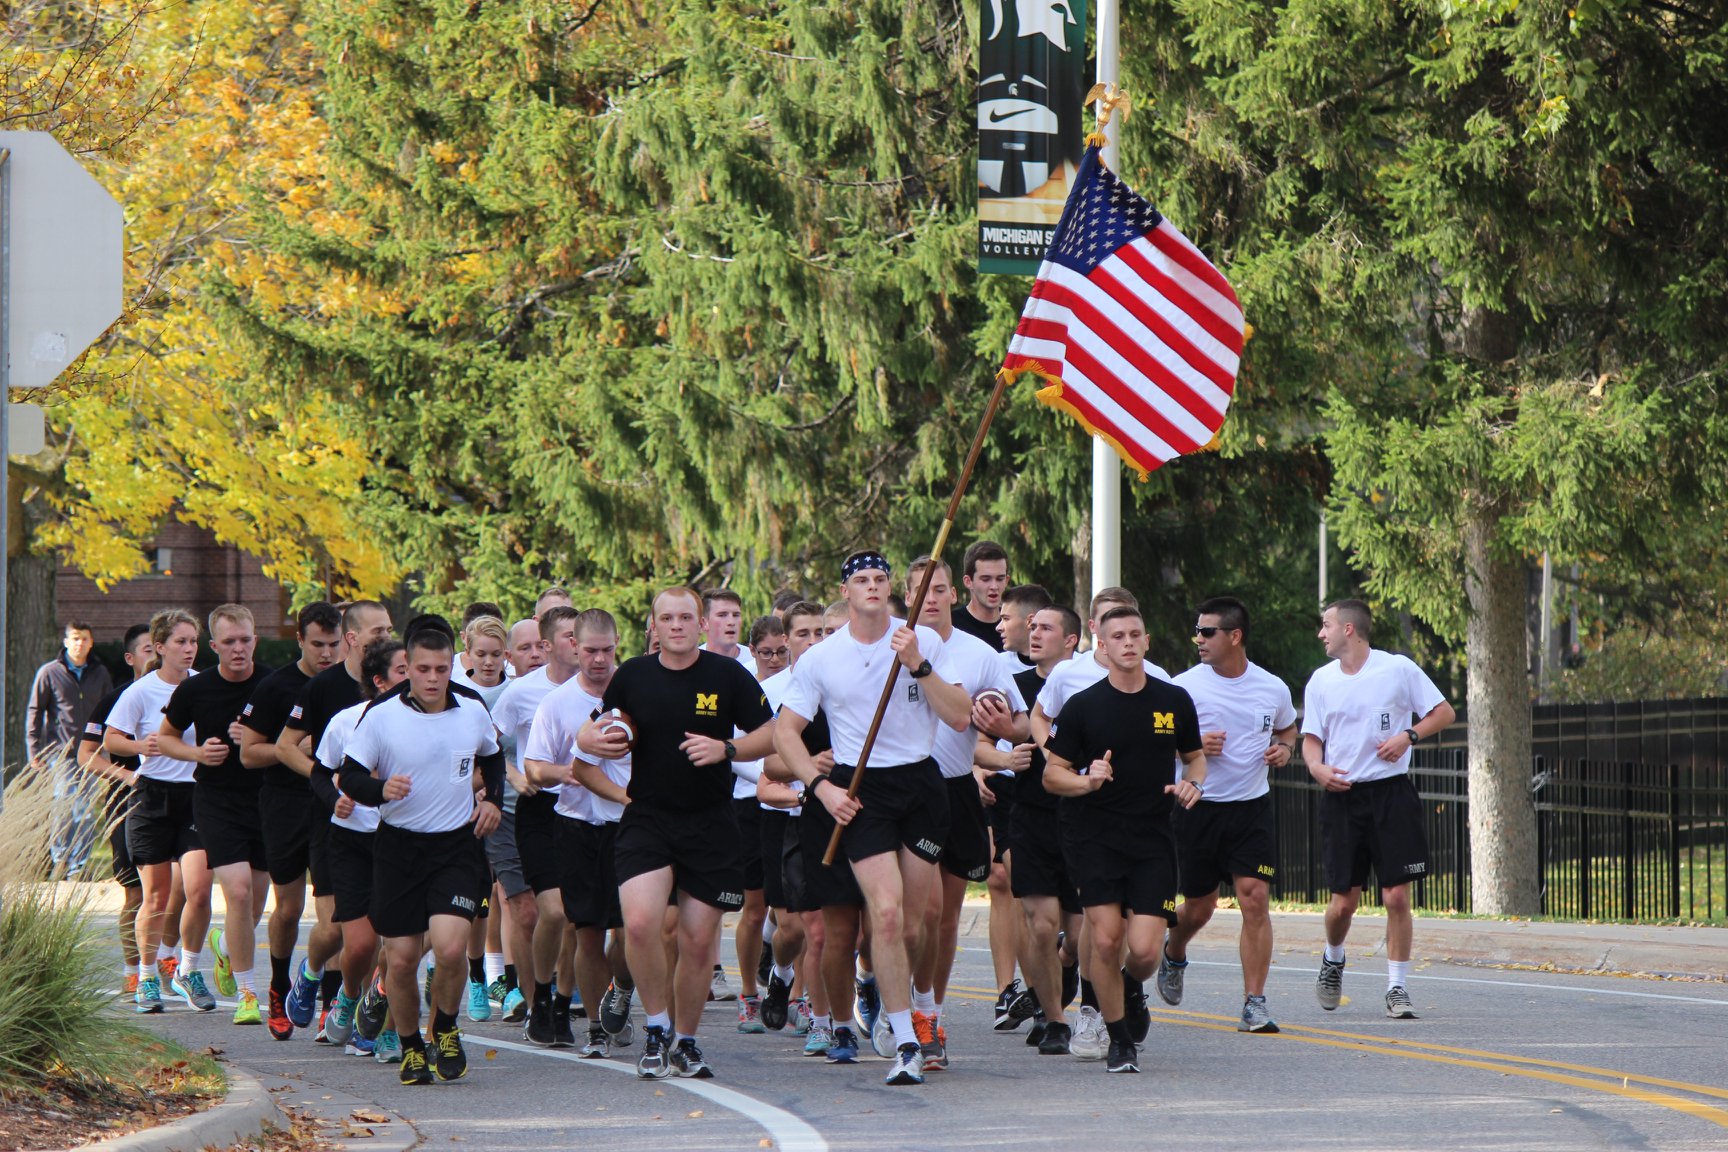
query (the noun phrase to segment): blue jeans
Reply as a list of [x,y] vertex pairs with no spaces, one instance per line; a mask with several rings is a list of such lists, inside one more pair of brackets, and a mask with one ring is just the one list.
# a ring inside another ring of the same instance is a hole
[[55,766],[54,807],[54,828],[50,848],[51,863],[56,878],[74,878],[88,862],[95,838],[99,781],[81,770],[74,759],[64,758]]

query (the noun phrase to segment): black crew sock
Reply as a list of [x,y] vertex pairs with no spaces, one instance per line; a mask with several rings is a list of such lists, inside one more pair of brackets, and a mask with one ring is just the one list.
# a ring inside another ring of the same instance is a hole
[[452,1014],[448,1014],[439,1009],[434,1013],[433,1026],[434,1036],[453,1030],[457,1027],[457,1018]]
[[485,983],[484,962],[484,957],[477,958],[471,957],[468,960],[469,981],[476,983]]
[[514,964],[506,964],[504,974],[506,990],[515,990],[519,988],[517,968]]
[[417,1027],[415,1029],[399,1032],[399,1040],[405,1050],[417,1050],[423,1053],[425,1049],[424,1037]]
[[1107,1021],[1105,1027],[1112,1041],[1125,1046],[1133,1046],[1132,1038],[1124,1017],[1113,1021]]
[[552,997],[551,1001],[554,1012],[568,1013],[570,1009],[572,998],[561,993]]
[[542,983],[536,985],[534,989],[533,1002],[536,1006],[543,1006],[550,1007],[552,1000],[552,990],[550,984]]
[[288,957],[277,957],[273,953],[270,957],[271,971],[270,989],[286,997],[291,988],[291,982],[290,969],[292,961],[292,954]]
[[332,966],[323,973],[320,984],[320,995],[322,1006],[328,1010],[342,986],[343,978],[340,970]]
[[1096,993],[1090,980],[1082,978],[1080,982],[1080,997],[1082,1007],[1090,1007],[1097,1011],[1099,1004]]

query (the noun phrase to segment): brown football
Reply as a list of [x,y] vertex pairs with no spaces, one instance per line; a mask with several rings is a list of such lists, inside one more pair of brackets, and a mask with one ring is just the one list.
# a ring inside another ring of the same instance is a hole
[[615,708],[601,714],[597,719],[602,735],[610,736],[615,733],[622,734],[626,742],[627,749],[633,749],[636,738],[636,732],[633,720],[620,709]]
[[993,688],[986,688],[973,696],[973,704],[981,704],[988,700],[996,702],[1006,711],[1012,712],[1012,706],[1006,693],[999,689]]

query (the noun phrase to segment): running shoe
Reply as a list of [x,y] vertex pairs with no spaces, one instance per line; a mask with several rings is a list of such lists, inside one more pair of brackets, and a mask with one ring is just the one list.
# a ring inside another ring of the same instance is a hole
[[790,1007],[790,986],[777,975],[771,974],[766,986],[766,992],[761,1001],[760,1010],[760,1022],[766,1030],[781,1031],[786,1026]]
[[1237,1030],[1243,1032],[1272,1034],[1280,1031],[1270,1015],[1265,996],[1246,996]]
[[604,1029],[598,1025],[594,1025],[589,1028],[587,1039],[580,1051],[580,1055],[585,1058],[596,1059],[608,1058],[610,1054],[610,1040]]
[[[339,991],[333,1010],[326,1020],[322,1030],[327,1042],[331,1044],[346,1044],[354,1034],[359,1001]],[[368,1041],[367,1054],[371,1052],[371,1045]]]
[[528,1042],[538,1047],[549,1048],[553,1046],[554,1037],[551,1014],[551,1006],[549,1002],[536,999],[529,1012],[524,1035]]
[[620,989],[613,981],[602,999],[600,1010],[600,1024],[609,1035],[615,1038],[628,1025],[633,997],[633,989]]
[[383,1064],[398,1063],[402,1058],[403,1050],[398,1033],[392,1029],[384,1029],[379,1032],[374,1041],[373,1055],[376,1062]]
[[1131,976],[1123,969],[1125,1019],[1133,1044],[1138,1045],[1144,1042],[1148,1034],[1151,1020],[1143,982]]
[[924,1083],[924,1065],[923,1058],[919,1045],[915,1043],[907,1043],[899,1046],[892,1065],[885,1078],[885,1083],[891,1086],[919,1085]]
[[767,1030],[761,1018],[761,1003],[758,997],[746,996],[738,1000],[737,1032],[748,1034],[762,1034]]
[[490,1004],[501,1009],[509,989],[504,976],[500,975],[487,985],[486,992]]
[[560,999],[554,999],[551,1009],[551,1048],[564,1049],[574,1048],[576,1044],[572,1023],[573,1010],[570,1005],[561,1004]]
[[1025,1044],[1030,1047],[1036,1047],[1041,1043],[1049,1025],[1048,1019],[1042,1015],[1034,1018],[1032,1026],[1029,1030]]
[[484,983],[470,979],[467,983],[467,1012],[470,1020],[477,1023],[489,1020],[491,1015],[491,1006]]
[[673,1073],[679,1077],[699,1079],[713,1079],[713,1071],[693,1039],[688,1037],[679,1041],[669,1056]]
[[162,999],[160,978],[156,976],[146,976],[141,978],[138,989],[134,996],[136,1013],[141,1014],[160,1013],[164,1011],[164,1004]]
[[462,1078],[467,1073],[467,1062],[459,1028],[453,1026],[445,1030],[434,1032],[433,1041],[435,1070],[439,1080],[448,1082]]
[[1021,981],[1016,977],[1002,989],[994,1005],[994,1030],[1007,1032],[1015,1030],[1025,1017],[1016,1017],[1011,1012],[1012,1005],[1024,994],[1025,989]]
[[921,1052],[921,1070],[937,1071],[945,1066],[945,1052],[939,1041],[937,1029],[937,1019],[933,1014],[925,1013],[914,1010],[912,1014],[912,1023],[918,1046]]
[[351,1034],[344,1043],[344,1054],[353,1057],[375,1057],[375,1042],[357,1034]]
[[1323,1010],[1332,1011],[1339,1007],[1342,997],[1342,983],[1345,965],[1344,961],[1330,961],[1323,958],[1316,985],[1316,996]]
[[526,1019],[528,1011],[528,1005],[525,995],[517,988],[510,988],[506,994],[502,1004],[502,1021],[509,1023],[517,1023],[522,1022]]
[[405,1048],[400,1058],[399,1073],[400,1082],[406,1086],[430,1084],[434,1081],[433,1071],[428,1065],[426,1054],[421,1047]]
[[235,997],[238,993],[238,986],[233,974],[232,967],[225,949],[223,931],[217,927],[209,930],[207,939],[214,961],[214,975],[217,991],[224,997]]
[[332,1040],[326,1033],[326,1027],[331,1017],[332,1011],[331,1006],[327,1005],[319,1012],[313,1043],[318,1044],[340,1044],[341,1041]]
[[645,1028],[643,1051],[638,1061],[637,1072],[638,1077],[644,1079],[664,1079],[671,1075],[671,1069],[666,1040],[666,1030],[661,1026],[650,1025]]
[[[833,1029],[830,1044],[825,1054],[827,1064],[857,1064],[859,1053],[858,1041],[852,1027],[843,1025]],[[816,1035],[818,1029],[812,1029],[812,1036]]]
[[317,1010],[317,998],[321,977],[310,976],[303,959],[284,1004],[285,1011],[289,1020],[298,1028],[305,1028],[311,1025]]
[[286,1013],[284,1005],[284,996],[272,986],[268,994],[268,1010],[266,1022],[271,1035],[279,1041],[289,1040],[293,1035],[295,1026]]
[[140,982],[140,976],[136,973],[124,975],[122,995],[136,997]]
[[855,979],[854,1016],[862,1030],[868,1035],[873,1034],[880,1011],[880,998],[876,982],[873,977],[869,980]]
[[808,997],[801,997],[791,1001],[790,1009],[789,1026],[796,1035],[807,1035],[814,1024],[814,1015],[810,1008]]
[[730,1002],[738,999],[738,994],[731,986],[725,971],[717,965],[713,971],[708,999],[715,1002]]
[[1185,970],[1188,965],[1188,960],[1175,961],[1168,957],[1167,951],[1161,949],[1160,962],[1156,972],[1156,987],[1161,999],[1170,1006],[1179,1006],[1183,998]]
[[1105,1059],[1108,1040],[1102,1017],[1097,1010],[1083,1005],[1079,1011],[1077,1024],[1071,1035],[1070,1050],[1077,1060],[1095,1061]]
[[1417,1019],[1411,1000],[1404,986],[1392,986],[1385,995],[1385,1008],[1387,1016],[1394,1019]]
[[388,1011],[388,999],[381,985],[374,980],[360,998],[356,1016],[356,1029],[361,1036],[375,1040],[380,1036]]
[[178,971],[178,957],[172,954],[165,957],[159,957],[157,964],[158,975],[162,984],[166,985],[172,981]]
[[1106,1072],[1111,1073],[1139,1073],[1138,1054],[1136,1044],[1111,1040],[1108,1050]]
[[892,1059],[896,1051],[892,1029],[885,1012],[879,1012],[870,1033],[870,1041],[872,1049],[877,1055],[885,1059]]
[[195,969],[190,971],[177,974],[171,983],[171,990],[181,996],[191,1008],[201,1012],[215,1011],[216,1005],[215,997],[209,991],[201,972]]
[[233,1017],[233,1023],[237,1025],[258,1025],[262,1023],[258,999],[252,990],[244,990],[239,993],[238,1002]]
[[1039,1055],[1070,1055],[1071,1030],[1065,1022],[1053,1021],[1048,1023],[1037,1049]]
[[807,1057],[822,1056],[828,1054],[834,1043],[834,1033],[831,1028],[818,1025],[812,1025],[807,1034],[802,1054]]

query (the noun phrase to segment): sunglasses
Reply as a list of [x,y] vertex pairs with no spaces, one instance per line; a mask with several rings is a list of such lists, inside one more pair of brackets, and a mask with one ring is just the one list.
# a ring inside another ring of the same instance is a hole
[[1194,634],[1209,639],[1225,629],[1215,626],[1197,626],[1194,630]]

